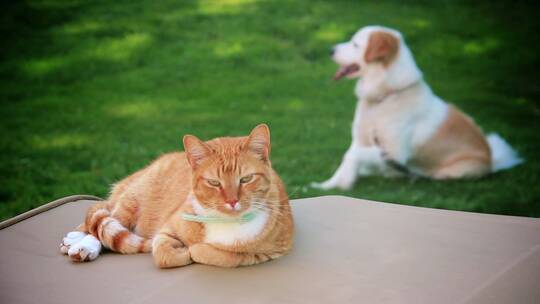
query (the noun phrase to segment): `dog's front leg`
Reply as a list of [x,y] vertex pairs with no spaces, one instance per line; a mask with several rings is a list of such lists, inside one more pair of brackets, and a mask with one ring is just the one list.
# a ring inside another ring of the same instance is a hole
[[326,181],[319,183],[312,183],[311,186],[315,188],[326,190],[334,188],[339,188],[345,190],[350,189],[354,184],[358,175],[358,171],[360,164],[362,148],[360,148],[357,144],[353,142],[350,148],[346,152],[340,165],[332,177]]

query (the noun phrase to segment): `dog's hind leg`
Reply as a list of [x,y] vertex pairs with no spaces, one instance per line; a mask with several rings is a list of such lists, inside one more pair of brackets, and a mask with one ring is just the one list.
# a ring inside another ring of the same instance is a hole
[[457,160],[444,164],[433,172],[432,177],[436,179],[442,180],[447,179],[470,178],[480,177],[490,172],[490,162],[485,159],[477,157],[462,157]]

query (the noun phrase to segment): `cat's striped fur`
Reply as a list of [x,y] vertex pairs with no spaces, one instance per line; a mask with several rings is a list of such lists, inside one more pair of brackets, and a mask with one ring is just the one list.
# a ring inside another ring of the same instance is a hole
[[[279,257],[292,247],[293,224],[291,212],[284,186],[269,161],[270,145],[269,131],[267,125],[258,125],[248,137],[218,138],[204,143],[190,134],[183,139],[186,152],[165,154],[145,168],[131,175],[114,186],[110,196],[106,201],[95,204],[87,212],[85,221],[74,231],[65,236],[61,245],[61,251],[76,261],[89,261],[97,258],[102,245],[116,252],[127,254],[146,252],[152,252],[156,264],[160,267],[176,267],[195,262],[228,267],[255,264]],[[258,215],[249,223],[215,224],[185,221],[181,218],[182,213],[213,215],[236,218],[247,212],[254,212]]]

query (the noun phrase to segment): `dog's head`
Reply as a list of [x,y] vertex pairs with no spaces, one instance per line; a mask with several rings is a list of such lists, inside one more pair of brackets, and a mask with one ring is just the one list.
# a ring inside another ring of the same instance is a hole
[[367,26],[362,28],[354,35],[350,41],[338,44],[333,47],[331,53],[332,59],[340,66],[333,78],[337,80],[343,77],[352,78],[356,78],[364,76],[364,72],[369,65],[379,65],[387,68],[391,66],[399,55],[400,50],[403,44],[403,39],[400,33],[394,30],[388,28],[377,26]]

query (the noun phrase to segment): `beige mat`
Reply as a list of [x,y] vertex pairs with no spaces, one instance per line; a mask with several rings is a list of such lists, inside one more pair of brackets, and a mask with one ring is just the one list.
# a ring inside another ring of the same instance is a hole
[[1,224],[0,237],[0,303],[222,303],[540,303],[540,219],[465,213],[387,204],[336,196],[292,200],[297,232],[295,248],[288,256],[261,265],[236,269],[223,269],[201,265],[192,265],[177,269],[159,270],[153,264],[150,255],[124,256],[107,252],[92,263],[73,264],[57,250],[62,236],[82,221],[85,208],[92,204],[91,197],[71,197],[42,209],[42,213],[29,215],[22,219]]

